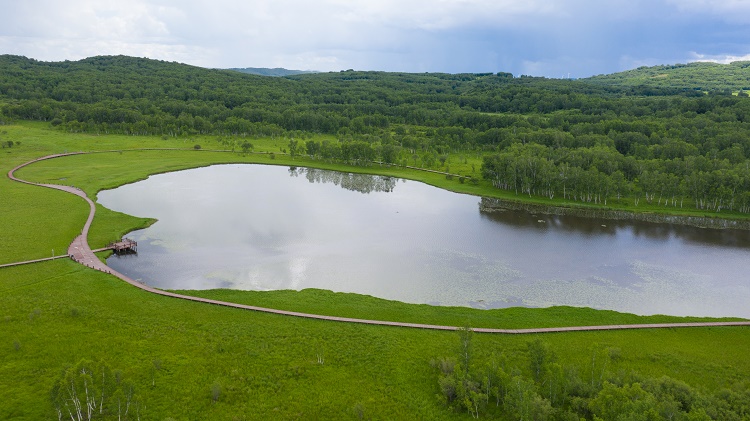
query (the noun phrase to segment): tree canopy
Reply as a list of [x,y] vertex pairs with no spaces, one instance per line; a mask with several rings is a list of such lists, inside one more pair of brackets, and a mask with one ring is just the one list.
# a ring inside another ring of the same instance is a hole
[[[209,134],[228,136],[263,136],[296,138],[289,150],[319,159],[362,165],[378,162],[447,169],[449,154],[475,152],[483,156],[482,175],[496,187],[527,195],[606,205],[616,200],[714,211],[750,212],[750,99],[727,90],[730,78],[717,85],[710,75],[731,68],[735,75],[732,84],[750,74],[747,63],[735,63],[731,67],[705,64],[637,69],[630,73],[573,81],[510,75],[506,73],[462,74],[419,74],[349,71],[295,75],[271,78],[225,70],[211,70],[176,63],[120,56],[108,56],[52,63],[8,55],[0,57],[0,122],[16,119],[41,120],[68,132],[111,133],[170,136]],[[682,75],[673,83],[634,83],[662,72]],[[313,133],[332,134],[338,141],[325,142],[306,140]],[[696,89],[694,79],[708,82]]]

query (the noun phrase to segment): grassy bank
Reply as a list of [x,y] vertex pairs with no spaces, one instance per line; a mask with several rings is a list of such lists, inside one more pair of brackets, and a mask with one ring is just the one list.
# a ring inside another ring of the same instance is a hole
[[[454,354],[458,340],[455,333],[345,324],[270,315],[183,301],[148,294],[107,275],[89,270],[66,259],[0,270],[0,419],[51,419],[56,417],[48,392],[64,368],[84,359],[103,360],[134,385],[141,407],[141,419],[359,419],[463,419],[470,415],[449,411],[440,399],[436,374],[429,361]],[[635,372],[654,377],[667,375],[706,390],[717,390],[742,382],[750,376],[750,361],[745,354],[750,345],[750,330],[742,328],[689,329],[600,332],[521,336],[476,335],[474,347],[478,357],[502,353],[521,371],[528,371],[527,342],[541,336],[565,364],[585,365],[602,345],[619,349],[621,357],[608,368],[612,373]],[[257,152],[277,152],[274,160],[267,154],[240,154],[206,151],[221,146],[216,139],[165,140],[149,137],[72,135],[28,124],[2,127],[3,136],[22,143],[0,151],[0,170],[6,172],[16,165],[47,154],[79,150],[109,150],[147,147],[172,148],[201,144],[203,150],[107,153],[75,156],[41,162],[17,173],[28,180],[76,185],[92,196],[99,190],[134,181],[153,173],[225,162],[247,162],[306,165],[312,162],[278,155],[284,141],[271,139],[253,141]],[[191,292],[205,296],[292,310],[391,320],[497,327],[559,326],[580,324],[639,323],[686,320],[661,316],[645,317],[575,308],[483,310],[418,306],[354,295],[311,290],[299,292],[247,293],[228,291]],[[48,189],[14,183],[4,177],[0,182],[3,199],[0,208],[0,263],[48,256],[53,249],[60,255],[85,221],[88,206],[78,198]],[[99,208],[91,234],[91,246],[96,247],[150,221]],[[486,188],[462,184],[438,175],[393,168],[354,168],[314,163],[331,169],[375,171],[441,185],[449,182],[468,193]]]
[[[307,289],[300,291],[243,291],[222,289],[220,290],[188,290],[174,291],[182,294],[243,304],[316,314],[354,318],[454,326],[469,326],[473,327],[521,329],[525,328],[579,326],[657,323],[706,322],[719,320],[714,318],[680,317],[659,315],[653,316],[637,316],[632,314],[586,308],[578,308],[561,306],[543,309],[518,307],[503,309],[480,310],[463,307],[436,306],[423,304],[410,304],[351,293],[340,293],[316,289]],[[722,320],[741,320],[728,318]]]
[[[437,419],[463,418],[446,410],[436,396],[437,382],[428,362],[454,353],[457,340],[454,333],[330,323],[235,310],[149,295],[117,280],[66,261],[57,261],[2,271],[1,321],[3,332],[0,371],[0,419],[53,419],[48,392],[61,369],[82,359],[103,359],[134,383],[146,408],[142,414],[148,419],[182,419],[355,418],[358,407],[373,418],[404,419],[422,418]],[[750,372],[750,364],[744,352],[750,345],[750,333],[741,327],[560,334],[541,336],[565,363],[584,365],[590,357],[594,344],[621,349],[622,357],[611,370],[632,370],[648,376],[667,375],[710,390],[741,382]],[[474,338],[477,356],[504,353],[524,370],[527,342],[539,336],[503,336],[481,335]],[[539,311],[535,319],[562,317],[568,321],[577,317],[575,309]],[[333,306],[345,306],[353,297],[333,296],[326,301]],[[382,302],[383,311],[398,311],[399,304]],[[603,312],[599,321],[620,320],[619,316]],[[214,403],[211,389],[219,384],[220,395]],[[593,317],[592,312],[580,310],[583,319]],[[465,309],[459,317],[482,311]]]

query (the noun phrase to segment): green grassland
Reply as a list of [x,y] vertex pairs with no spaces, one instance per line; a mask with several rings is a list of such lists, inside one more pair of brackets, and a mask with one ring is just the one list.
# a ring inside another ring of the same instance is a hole
[[[117,279],[64,260],[0,269],[0,419],[56,419],[49,392],[62,371],[83,359],[103,360],[134,385],[141,419],[467,419],[470,414],[449,409],[440,395],[438,376],[430,361],[455,356],[458,342],[456,333],[328,322],[238,310],[151,295]],[[411,171],[395,167],[348,167],[284,155],[285,139],[252,139],[255,153],[212,152],[223,148],[218,138],[196,136],[189,139],[114,135],[74,135],[46,128],[43,124],[27,123],[0,127],[4,137],[21,143],[0,151],[0,170],[5,172],[17,165],[47,154],[77,151],[124,151],[79,155],[39,162],[17,172],[18,176],[32,181],[76,185],[93,197],[99,190],[139,180],[151,174],[219,163],[240,162],[287,165],[310,165],[341,170],[374,172],[415,179],[466,193],[484,193],[490,186],[462,184],[438,174]],[[586,367],[601,347],[617,349],[620,356],[607,367],[608,376],[617,377],[629,372],[649,377],[669,376],[709,393],[745,382],[750,374],[750,329],[735,327],[572,333],[522,336],[475,335],[473,345],[477,361],[502,354],[521,372],[528,373],[528,342],[541,337],[565,365]],[[352,317],[489,327],[522,327],[664,322],[699,319],[658,316],[646,317],[576,308],[482,310],[412,305],[355,295],[315,290],[260,293],[217,290],[192,294],[262,306]],[[15,183],[4,177],[0,182],[0,263],[46,257],[53,251],[62,255],[85,221],[88,209],[83,200],[61,192]],[[99,206],[89,239],[94,248],[152,220],[120,214]],[[185,148],[180,151],[126,151],[138,148]],[[196,143],[202,150],[190,150]]]

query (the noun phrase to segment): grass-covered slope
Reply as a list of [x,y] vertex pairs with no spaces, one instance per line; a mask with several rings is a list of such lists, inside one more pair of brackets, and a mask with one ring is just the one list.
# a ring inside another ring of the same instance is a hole
[[[55,418],[48,392],[62,369],[83,359],[103,360],[133,384],[142,405],[141,419],[289,419],[356,419],[358,412],[376,419],[447,419],[464,417],[447,409],[438,397],[437,377],[429,361],[454,355],[458,340],[453,333],[329,323],[234,310],[149,295],[103,274],[92,272],[66,260],[0,271],[3,338],[0,348],[0,419],[44,419]],[[620,349],[621,359],[609,370],[634,370],[645,376],[667,375],[711,391],[741,382],[750,371],[744,352],[750,344],[747,328],[715,328],[629,332],[605,332],[542,336],[564,364],[586,364],[596,344]],[[477,335],[473,343],[478,360],[494,353],[505,353],[514,365],[525,370],[529,337]]]

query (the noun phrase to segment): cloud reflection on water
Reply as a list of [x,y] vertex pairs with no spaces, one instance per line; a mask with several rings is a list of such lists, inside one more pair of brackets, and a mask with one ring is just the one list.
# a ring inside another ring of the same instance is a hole
[[644,314],[664,313],[677,315],[750,316],[747,304],[750,294],[745,275],[750,272],[750,244],[747,233],[675,226],[534,215],[519,212],[479,213],[477,197],[456,194],[419,183],[391,178],[306,169],[251,165],[222,165],[154,176],[145,181],[99,193],[99,202],[121,212],[159,218],[155,225],[128,235],[139,241],[139,255],[109,259],[108,263],[118,270],[162,289],[230,288],[256,290],[320,288],[344,292],[354,292],[408,302],[483,307],[572,305]]

